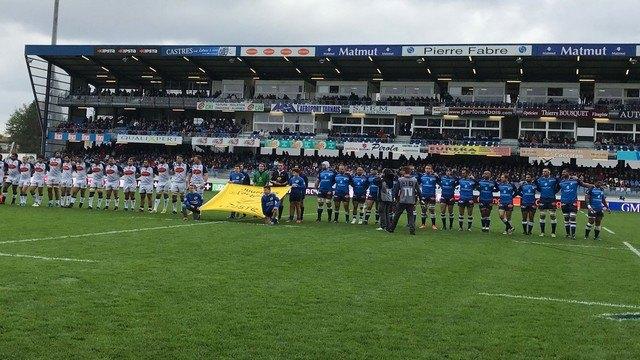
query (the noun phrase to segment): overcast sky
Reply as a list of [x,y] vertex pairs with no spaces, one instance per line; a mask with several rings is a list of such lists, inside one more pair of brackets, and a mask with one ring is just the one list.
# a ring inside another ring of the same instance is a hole
[[[635,0],[598,1],[582,0],[520,0],[298,0],[176,0],[172,1],[154,0],[60,0],[58,44],[345,44],[495,43],[560,42],[640,42],[640,8]],[[20,105],[33,99],[23,54],[25,44],[48,44],[50,40],[53,0],[0,0],[0,131],[4,130],[6,119]]]

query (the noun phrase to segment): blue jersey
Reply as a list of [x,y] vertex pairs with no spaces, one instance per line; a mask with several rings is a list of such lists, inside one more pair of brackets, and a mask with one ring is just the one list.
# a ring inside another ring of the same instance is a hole
[[195,192],[190,192],[185,195],[183,203],[184,205],[194,207],[200,207],[203,203],[203,199],[201,195]]
[[368,179],[366,175],[356,175],[352,177],[352,179],[353,193],[355,197],[362,197],[366,196],[367,189],[369,184],[368,183]]
[[593,187],[586,191],[589,196],[589,201],[588,205],[590,205],[593,211],[600,212],[604,210],[605,205],[606,197],[602,188],[597,187]]
[[373,198],[376,198],[378,194],[379,188],[377,184],[377,178],[379,178],[375,175],[370,175],[367,180],[369,185],[368,190],[369,188],[369,196]]
[[277,196],[273,193],[267,194],[269,195],[264,194],[262,195],[261,202],[263,214],[268,215],[274,208],[278,208],[280,205],[280,201]]
[[461,178],[458,180],[460,196],[460,200],[464,201],[468,201],[473,200],[474,196],[473,192],[476,185],[476,181],[470,178]]
[[430,174],[424,173],[419,177],[419,181],[421,188],[421,196],[424,198],[435,198],[436,194],[436,186],[439,180],[437,174]]
[[318,179],[319,183],[318,188],[319,190],[324,192],[328,192],[332,191],[335,180],[336,173],[331,169],[328,169],[321,171],[318,176]]
[[584,185],[581,181],[575,178],[568,178],[566,179],[561,179],[559,184],[560,188],[560,200],[562,204],[573,204],[577,201],[578,195],[578,187]]
[[518,192],[521,197],[521,205],[526,206],[531,206],[535,204],[536,199],[535,197],[537,188],[535,184],[531,183],[523,182],[518,190]]
[[536,184],[540,193],[541,200],[554,200],[555,202],[555,197],[558,190],[558,179],[552,176],[546,177],[542,176],[536,180]]
[[339,173],[335,175],[335,193],[339,195],[347,195],[349,192],[349,186],[351,182],[351,178],[350,175],[346,174],[341,174]]
[[513,205],[513,200],[516,194],[516,189],[511,182],[502,182],[498,184],[500,204],[503,205]]
[[451,199],[454,197],[455,189],[458,183],[458,180],[454,177],[453,177],[445,175],[439,178],[439,184],[441,188],[441,196],[446,199]]
[[291,190],[292,194],[302,195],[305,194],[306,190],[306,184],[304,180],[301,176],[293,176],[289,178],[289,182],[288,182],[291,187]]
[[493,193],[496,188],[496,182],[492,180],[483,178],[478,181],[477,185],[479,192],[479,201],[483,203],[493,203]]
[[235,184],[243,184],[245,180],[245,174],[242,172],[237,172],[233,171],[229,173],[229,181]]

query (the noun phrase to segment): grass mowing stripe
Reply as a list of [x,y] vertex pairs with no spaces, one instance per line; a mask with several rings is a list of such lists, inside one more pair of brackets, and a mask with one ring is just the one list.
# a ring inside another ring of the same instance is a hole
[[479,295],[495,297],[500,297],[520,299],[534,300],[554,302],[561,302],[566,303],[579,304],[591,306],[599,306],[614,307],[636,309],[640,309],[640,306],[636,305],[617,304],[611,303],[592,301],[585,301],[570,299],[564,299],[545,297],[540,297],[523,295],[519,295],[496,293],[491,293],[481,292],[477,294]]
[[34,255],[18,254],[14,254],[0,253],[0,256],[8,257],[27,258],[43,260],[58,261],[81,262],[88,262],[92,263],[99,262],[95,260],[81,259],[68,258],[52,257],[38,256]]
[[565,246],[574,247],[591,248],[595,248],[611,250],[624,250],[624,248],[620,247],[607,247],[591,245],[569,244],[560,243],[544,242],[531,241],[517,240],[512,240],[513,242],[520,243],[528,244],[543,245],[552,245]]
[[629,243],[627,242],[623,242],[623,244],[627,246],[630,250],[638,256],[640,257],[640,251],[639,251]]

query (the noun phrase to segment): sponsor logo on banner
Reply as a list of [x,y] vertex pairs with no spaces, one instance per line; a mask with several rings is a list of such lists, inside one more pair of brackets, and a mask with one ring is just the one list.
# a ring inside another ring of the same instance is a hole
[[155,47],[133,47],[118,46],[114,47],[96,47],[94,51],[95,55],[116,55],[114,54],[123,55],[156,55],[160,53],[159,48]]
[[449,115],[472,116],[502,116],[513,115],[516,111],[512,108],[477,108],[455,107],[433,107],[431,110],[432,115]]
[[552,109],[526,109],[518,110],[519,115],[523,117],[546,117],[569,118],[578,118],[587,119],[596,117],[608,117],[609,115],[608,111],[586,110],[574,110]]
[[322,150],[336,150],[336,145],[335,141],[313,140],[286,140],[269,139],[261,141],[260,146],[266,148],[293,149]]
[[500,146],[496,147],[478,146],[462,145],[428,145],[428,153],[442,155],[468,155],[491,156],[511,156],[511,148]]
[[345,152],[389,152],[410,155],[420,155],[420,146],[416,144],[404,144],[388,143],[366,142],[346,142],[343,144]]
[[640,203],[638,202],[628,202],[612,201],[608,201],[609,208],[611,211],[632,212],[640,212]]
[[528,56],[532,54],[532,45],[411,45],[402,47],[402,56],[430,56],[434,57],[447,56]]
[[343,45],[341,46],[336,45],[332,46],[320,46],[316,47],[316,56],[347,57],[381,56],[402,56],[402,47],[397,45],[348,45],[350,46]]
[[196,109],[204,111],[221,111],[230,112],[241,111],[256,112],[260,112],[264,111],[265,107],[263,103],[243,102],[215,102],[203,101],[196,103]]
[[601,57],[618,56],[631,57],[636,56],[636,46],[629,44],[542,44],[533,46],[533,56],[597,56]]
[[[234,184],[226,184],[219,193],[201,207],[202,211],[212,210],[225,211],[231,211],[263,218],[261,199],[263,194],[263,187]],[[284,187],[273,187],[272,191],[280,200],[289,192],[290,187],[286,186]]]
[[640,151],[617,151],[616,156],[617,160],[636,161],[640,161]]
[[578,149],[563,149],[541,148],[520,148],[520,156],[525,157],[552,158],[572,158],[579,159],[602,160],[608,160],[609,156],[608,151],[604,150]]
[[240,47],[240,56],[263,57],[280,57],[284,56],[297,57],[311,57],[315,56],[315,47],[277,47]]
[[71,133],[63,132],[65,133],[55,132],[48,132],[48,139],[63,140],[73,142],[77,142],[88,141],[100,143],[103,142],[111,142],[111,133],[104,134],[82,133]]
[[247,138],[225,138],[203,137],[192,137],[192,145],[210,146],[223,147],[231,146],[244,147],[259,147],[260,143],[259,139]]
[[182,136],[174,136],[152,135],[145,135],[123,134],[117,134],[117,143],[141,143],[154,144],[177,145],[182,144],[183,140]]
[[341,113],[342,109],[341,105],[333,105],[311,104],[304,104],[282,103],[271,104],[271,111],[280,111],[284,113],[333,113],[337,114]]
[[181,47],[162,47],[161,52],[163,56],[231,56],[236,56],[236,47],[230,46],[185,46]]
[[635,119],[640,119],[640,111],[620,111],[618,114],[618,118],[623,119],[632,119],[637,120]]
[[421,106],[386,106],[364,105],[353,105],[349,107],[349,112],[352,114],[357,113],[372,114],[381,115],[385,114],[392,115],[424,115],[425,111],[425,107]]

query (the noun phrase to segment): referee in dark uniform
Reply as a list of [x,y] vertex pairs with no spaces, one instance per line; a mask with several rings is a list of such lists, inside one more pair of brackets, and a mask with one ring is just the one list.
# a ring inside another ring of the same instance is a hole
[[[284,163],[279,163],[276,170],[272,173],[271,178],[271,187],[280,187],[287,186],[289,181],[289,175],[285,168]],[[279,221],[281,217],[284,209],[283,201],[280,201],[278,217]]]

